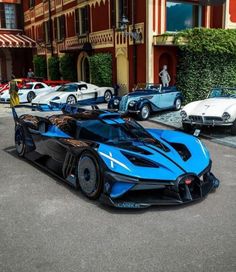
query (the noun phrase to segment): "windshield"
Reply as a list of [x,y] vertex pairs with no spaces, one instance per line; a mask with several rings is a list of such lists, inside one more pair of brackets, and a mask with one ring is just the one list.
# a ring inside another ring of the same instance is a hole
[[69,84],[71,85],[63,85],[56,90],[59,92],[76,92],[77,90],[77,85],[73,84]]
[[141,126],[133,120],[126,120],[124,123],[108,124],[100,120],[86,120],[86,122],[83,122],[79,132],[79,139],[84,139],[104,143],[108,143],[113,145],[117,145],[117,144],[126,142],[127,143],[134,141],[143,142],[157,146],[165,150],[166,148],[163,144],[154,138]]
[[210,98],[230,97],[236,98],[236,89],[234,88],[215,88],[214,90],[213,88],[209,95],[209,99]]
[[160,91],[161,89],[161,84],[147,83],[138,83],[135,88],[135,90],[147,90],[156,91]]

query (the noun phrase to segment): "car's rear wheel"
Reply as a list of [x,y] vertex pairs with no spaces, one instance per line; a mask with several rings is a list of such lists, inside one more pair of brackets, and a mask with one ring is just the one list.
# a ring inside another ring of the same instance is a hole
[[110,90],[106,90],[104,94],[104,101],[108,103],[112,97],[112,94]]
[[24,157],[26,148],[25,142],[25,138],[23,128],[19,127],[17,129],[16,127],[15,136],[15,145],[16,151],[18,155],[18,156],[23,157]]
[[236,118],[235,121],[234,121],[232,126],[231,129],[231,133],[232,135],[236,135]]
[[141,108],[139,113],[138,116],[140,120],[147,120],[149,118],[150,114],[150,109],[149,105],[146,104],[141,107],[143,108]]
[[78,184],[81,189],[81,190],[88,198],[92,199],[96,199],[100,196],[102,188],[102,183],[101,174],[99,168],[98,162],[94,155],[90,152],[85,151],[81,156],[78,161],[77,172]]
[[192,124],[182,123],[183,130],[186,132],[190,133],[193,129],[194,128],[190,125]]
[[77,100],[76,102],[76,99],[74,95],[69,95],[67,98],[67,104],[76,104]]
[[177,110],[177,111],[181,109],[182,103],[181,99],[179,98],[177,98],[175,102],[175,110]]
[[36,96],[34,92],[30,91],[27,95],[27,100],[30,104],[31,102]]

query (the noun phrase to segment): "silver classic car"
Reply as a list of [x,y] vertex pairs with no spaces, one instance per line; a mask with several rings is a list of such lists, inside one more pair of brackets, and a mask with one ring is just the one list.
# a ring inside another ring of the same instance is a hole
[[175,86],[164,87],[160,84],[146,83],[144,84],[138,84],[136,88],[133,92],[127,94],[122,97],[114,97],[109,101],[108,106],[109,109],[115,109],[122,113],[136,114],[140,120],[144,120],[148,119],[151,113],[157,112],[163,110],[170,109],[179,110],[181,107],[183,99],[183,96],[181,92],[177,90]]
[[182,118],[182,123],[184,130],[189,131],[196,127],[209,126],[211,127],[218,126],[230,127],[232,135],[236,135],[236,88],[221,88],[213,88],[206,99],[192,102],[186,105],[180,113]]

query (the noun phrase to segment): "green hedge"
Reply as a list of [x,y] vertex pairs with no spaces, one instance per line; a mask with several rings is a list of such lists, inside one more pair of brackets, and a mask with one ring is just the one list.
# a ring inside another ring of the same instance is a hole
[[74,60],[74,58],[72,54],[66,54],[60,58],[60,62],[61,74],[64,80],[75,81],[77,81],[76,64]]
[[48,58],[48,66],[49,72],[49,76],[51,80],[60,80],[60,73],[59,62],[59,58],[57,56],[53,57],[55,56]]
[[91,80],[93,84],[100,86],[111,86],[112,84],[112,58],[111,54],[107,53],[99,53],[89,57],[89,61],[91,76]]
[[34,70],[36,78],[37,77],[46,78],[47,76],[47,70],[46,57],[35,55],[33,58]]
[[205,52],[207,53],[197,53],[182,51],[179,58],[179,65],[177,68],[177,88],[183,91],[185,99],[185,104],[192,101],[206,98],[207,95],[212,87],[220,86],[235,87],[236,85],[236,56],[228,54],[216,54]]
[[219,86],[236,87],[236,30],[212,29],[197,28],[197,29],[188,30],[180,32],[175,36],[175,43],[179,48],[179,63],[177,69],[177,82],[176,84],[179,89],[183,91],[185,98],[185,103],[192,101],[206,98],[207,95],[212,87]]

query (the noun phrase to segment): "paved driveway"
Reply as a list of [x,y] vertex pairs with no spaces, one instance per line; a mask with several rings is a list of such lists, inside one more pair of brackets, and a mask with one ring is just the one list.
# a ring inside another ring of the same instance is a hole
[[[0,111],[0,267],[0,272],[55,272],[114,271],[167,272],[196,272],[236,272],[236,180],[235,176],[236,152],[234,148],[224,146],[205,140],[213,158],[213,172],[221,181],[221,187],[215,193],[211,194],[203,201],[190,205],[178,207],[156,207],[144,210],[135,211],[112,209],[93,201],[89,201],[78,192],[54,178],[30,163],[17,157],[14,148],[13,122],[8,113]],[[144,126],[151,127],[158,125],[148,122],[144,122]]]

